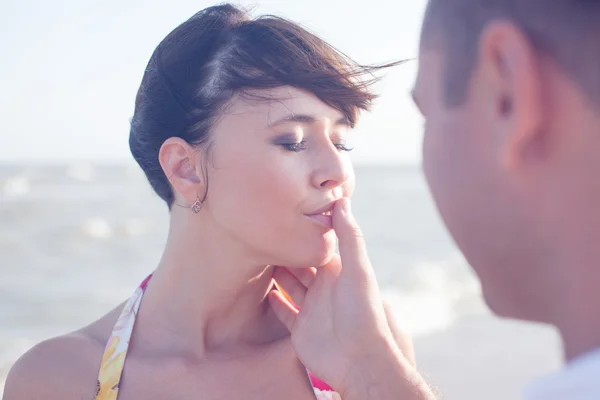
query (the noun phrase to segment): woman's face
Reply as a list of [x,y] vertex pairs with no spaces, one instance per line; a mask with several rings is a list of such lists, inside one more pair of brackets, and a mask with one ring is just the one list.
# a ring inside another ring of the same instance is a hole
[[342,113],[326,105],[312,94],[291,87],[282,87],[260,93],[277,100],[255,100],[238,98],[232,102],[213,129],[207,170],[208,190],[202,211],[198,214],[211,230],[219,230],[237,242],[256,262],[294,267],[308,267],[322,265],[330,259],[335,250],[335,237],[328,212],[338,198],[350,196],[353,192],[355,179],[348,153],[350,128]]

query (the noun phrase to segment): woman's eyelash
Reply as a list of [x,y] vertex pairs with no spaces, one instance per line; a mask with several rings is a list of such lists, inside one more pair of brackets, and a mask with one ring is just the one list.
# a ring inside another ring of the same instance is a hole
[[297,152],[304,150],[306,147],[306,141],[303,140],[303,141],[295,143],[287,143],[280,145],[282,146],[287,150]]
[[[294,143],[286,143],[280,145],[286,149],[286,150],[295,152],[299,152],[306,149],[306,141],[302,141]],[[349,146],[345,143],[338,143],[333,145],[339,150],[349,152],[353,150],[354,148]]]
[[340,144],[336,144],[335,146],[338,150],[342,151],[346,151],[349,152],[353,150],[355,148],[353,147],[348,146],[344,143]]

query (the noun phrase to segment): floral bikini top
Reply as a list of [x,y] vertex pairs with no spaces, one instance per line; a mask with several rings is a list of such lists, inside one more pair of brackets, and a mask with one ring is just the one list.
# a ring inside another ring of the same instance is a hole
[[[97,382],[96,394],[94,400],[117,400],[121,377],[131,337],[139,307],[148,282],[152,275],[149,275],[136,290],[133,295],[126,303],[114,327],[111,335],[106,345],[101,364]],[[341,396],[326,384],[307,371],[311,383],[317,400],[341,400]]]

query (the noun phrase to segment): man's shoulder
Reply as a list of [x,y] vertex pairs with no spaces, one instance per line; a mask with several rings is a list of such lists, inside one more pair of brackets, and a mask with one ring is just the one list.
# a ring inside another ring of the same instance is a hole
[[529,384],[525,389],[524,393],[527,400],[540,400],[549,398],[571,400],[590,400],[600,399],[600,381],[597,376],[600,376],[600,348],[589,352],[571,361],[557,371],[541,377]]
[[83,332],[76,332],[43,341],[32,348],[17,360],[11,369],[6,381],[3,400],[26,400],[57,398],[68,400],[88,399],[93,398],[99,365],[102,356],[103,346],[99,341]]

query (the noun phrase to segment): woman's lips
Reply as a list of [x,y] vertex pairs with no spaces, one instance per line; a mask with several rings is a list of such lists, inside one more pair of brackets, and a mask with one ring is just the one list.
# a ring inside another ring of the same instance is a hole
[[329,230],[333,228],[331,212],[328,212],[330,211],[322,213],[305,215],[308,217],[313,221],[321,226],[327,230]]

